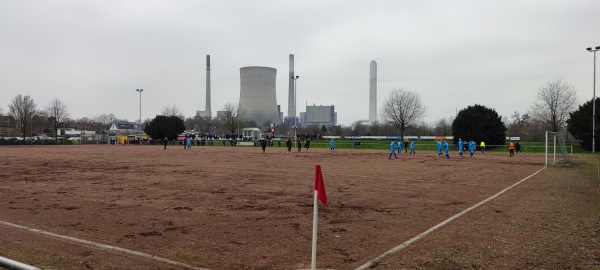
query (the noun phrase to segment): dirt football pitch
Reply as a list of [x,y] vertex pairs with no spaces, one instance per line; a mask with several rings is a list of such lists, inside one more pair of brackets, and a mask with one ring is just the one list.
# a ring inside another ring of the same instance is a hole
[[[476,153],[475,158],[458,159],[456,151],[451,152],[451,159],[438,159],[437,153],[421,151],[414,156],[403,153],[396,159],[389,160],[387,150],[319,149],[289,153],[282,147],[267,148],[265,154],[255,147],[194,147],[187,151],[180,146],[128,146],[0,146],[0,256],[48,269],[310,269],[314,178],[315,164],[321,164],[329,204],[319,207],[317,267],[323,269],[355,269],[365,265],[373,269],[600,269],[600,192],[597,155],[581,154],[572,156],[579,166],[551,166],[544,169],[544,154],[518,154],[512,158],[506,153]],[[472,210],[398,251],[376,261],[372,260],[466,209],[500,192],[536,172],[538,173],[486,203]]]

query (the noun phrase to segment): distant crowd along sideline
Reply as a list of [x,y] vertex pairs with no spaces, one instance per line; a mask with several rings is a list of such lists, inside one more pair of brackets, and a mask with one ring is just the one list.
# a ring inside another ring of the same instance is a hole
[[[401,140],[403,136],[321,136],[325,139],[336,139],[359,140],[389,140],[393,139],[397,140]],[[451,140],[455,137],[451,136],[404,136],[404,140]],[[520,137],[506,137],[506,141],[521,141]]]

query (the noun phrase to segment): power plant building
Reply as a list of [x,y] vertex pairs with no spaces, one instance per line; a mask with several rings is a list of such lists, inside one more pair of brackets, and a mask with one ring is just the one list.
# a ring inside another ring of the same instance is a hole
[[320,126],[324,125],[327,127],[331,127],[337,125],[337,119],[335,110],[333,105],[329,106],[306,106],[306,112],[305,116],[306,126],[316,125],[320,127]]
[[252,66],[240,68],[240,99],[239,104],[241,108],[245,113],[245,119],[256,122],[257,125],[262,125],[267,122],[279,125],[281,120],[277,105],[276,96],[276,69],[268,67]]

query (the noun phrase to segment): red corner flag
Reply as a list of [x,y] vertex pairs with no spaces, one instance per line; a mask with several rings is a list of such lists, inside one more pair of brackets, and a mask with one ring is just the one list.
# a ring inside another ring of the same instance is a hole
[[317,192],[317,198],[325,205],[327,204],[327,200],[325,188],[322,174],[321,170],[321,166],[317,164],[316,166],[315,175],[315,189]]

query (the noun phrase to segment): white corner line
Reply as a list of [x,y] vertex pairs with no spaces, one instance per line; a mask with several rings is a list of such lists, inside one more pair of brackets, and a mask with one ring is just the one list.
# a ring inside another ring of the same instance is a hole
[[38,229],[28,227],[4,221],[0,221],[0,225],[15,228],[26,230],[31,232],[59,239],[77,243],[82,245],[94,247],[102,249],[126,254],[141,257],[147,259],[156,261],[168,264],[195,270],[207,270],[209,269],[197,267],[150,254],[109,245],[90,241],[76,238],[69,236],[54,233]]
[[393,248],[370,261],[355,269],[358,270],[364,270],[376,265],[378,263],[384,258],[401,250],[407,247],[411,244],[444,226],[454,220],[492,200],[496,198],[502,194],[518,185],[537,174],[547,168],[545,167],[541,169],[510,186],[490,197],[466,209],[451,217],[432,227],[418,235],[403,243]]

